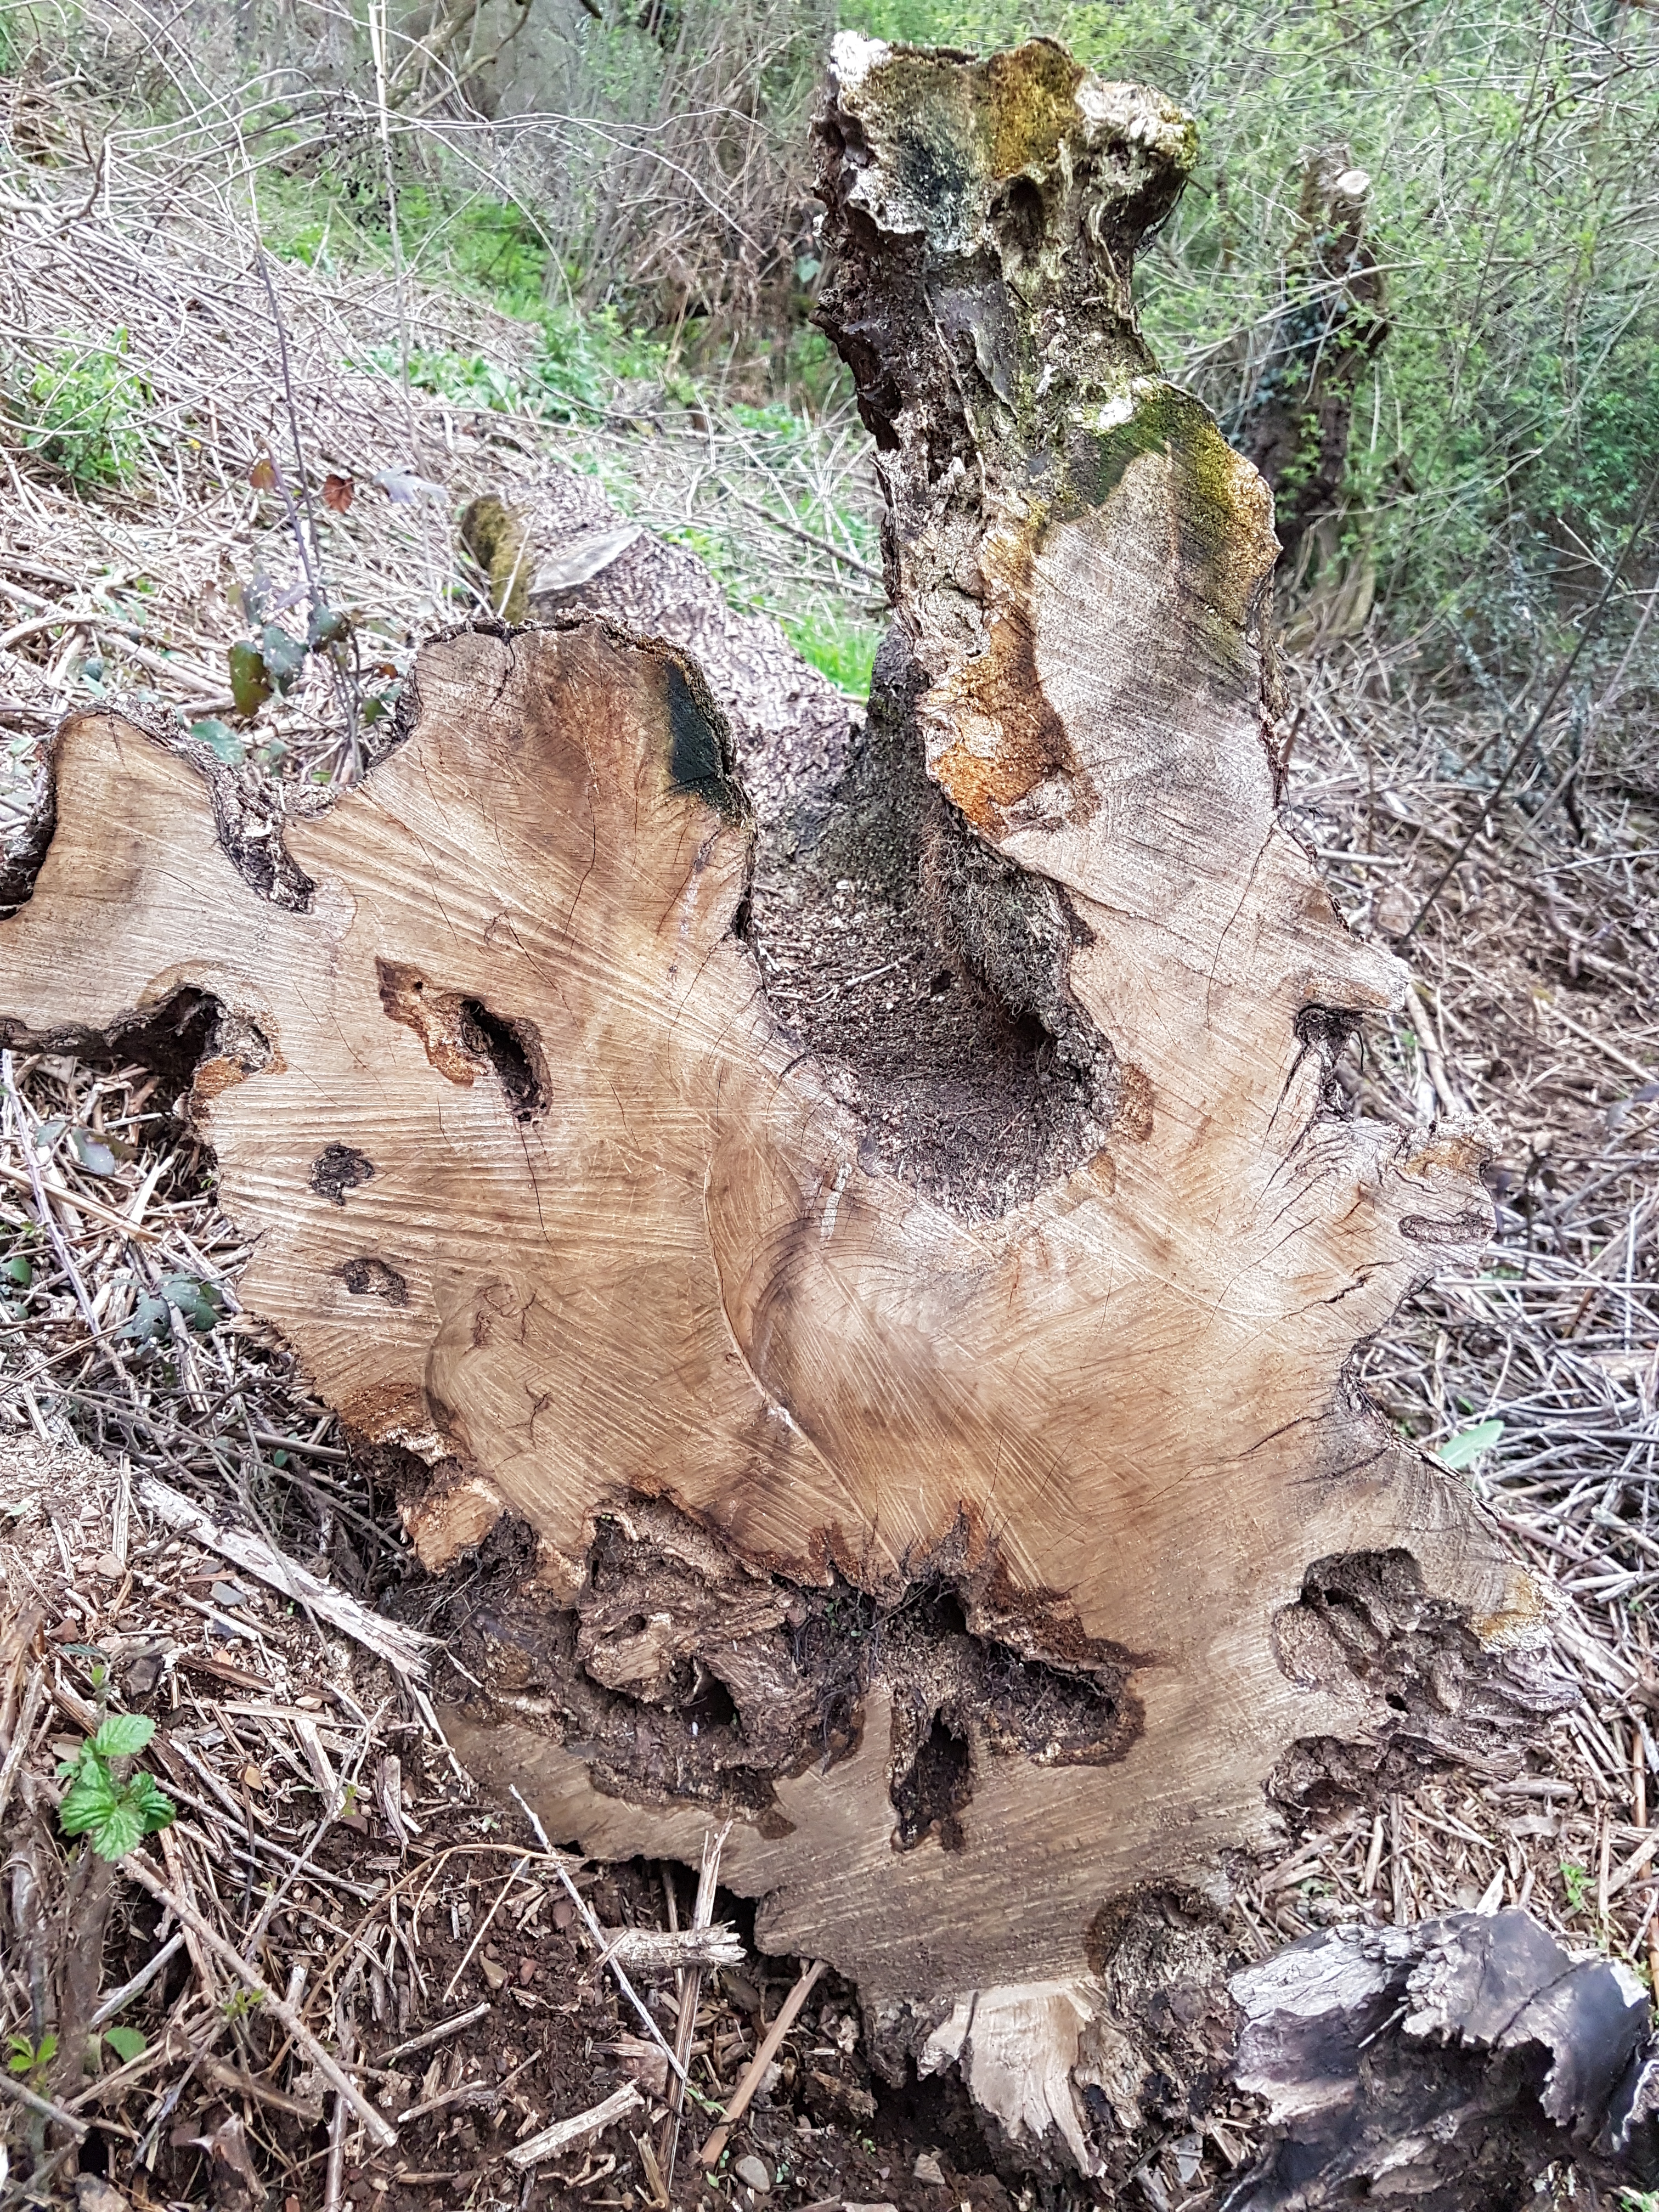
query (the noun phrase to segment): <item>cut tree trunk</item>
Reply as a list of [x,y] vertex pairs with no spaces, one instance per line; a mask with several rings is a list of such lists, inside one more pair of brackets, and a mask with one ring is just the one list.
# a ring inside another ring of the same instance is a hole
[[1277,809],[1285,770],[1268,619],[1274,544],[1267,489],[1195,401],[1157,378],[1128,292],[1136,241],[1171,206],[1194,156],[1192,123],[1155,94],[1093,80],[1045,42],[982,64],[842,40],[817,134],[834,270],[826,323],[854,372],[887,493],[886,565],[897,616],[864,730],[832,794],[757,767],[750,801],[696,666],[596,619],[459,631],[421,653],[396,748],[331,811],[253,835],[230,779],[106,714],[72,720],[54,751],[58,826],[28,902],[0,927],[0,1011],[13,1043],[170,1037],[199,1054],[189,1108],[216,1151],[224,1209],[257,1240],[240,1296],[288,1335],[314,1387],[401,1470],[408,1528],[449,1611],[455,1729],[479,1773],[517,1781],[554,1833],[595,1854],[696,1856],[711,1819],[735,1815],[722,1878],[761,1899],[760,1942],[827,1960],[859,1982],[886,2063],[959,2064],[1010,2135],[1059,2140],[1086,2167],[1137,2091],[1120,2027],[1144,1900],[1214,1897],[1229,1855],[1282,1848],[1287,1812],[1472,1752],[1500,1760],[1562,1696],[1541,1656],[1541,1601],[1462,1483],[1404,1442],[1348,1379],[1351,1355],[1443,1255],[1465,1266],[1490,1229],[1476,1142],[1343,1119],[1330,1064],[1359,1018],[1400,1003],[1403,969],[1347,932]]

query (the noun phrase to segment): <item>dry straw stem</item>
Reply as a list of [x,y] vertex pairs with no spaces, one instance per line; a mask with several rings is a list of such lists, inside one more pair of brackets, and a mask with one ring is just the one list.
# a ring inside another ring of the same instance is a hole
[[789,2030],[793,2027],[806,2001],[825,1970],[823,1961],[806,1966],[789,1992],[721,2115],[720,2122],[705,2142],[699,2160],[705,2169],[715,2166],[724,2150],[731,2130],[745,2112]]
[[397,2141],[397,2131],[362,2095],[327,2050],[307,2028],[297,2010],[277,1995],[194,1907],[185,1903],[149,1870],[136,1853],[125,1861],[122,1872],[170,1911],[181,1925],[192,1930],[199,1939],[270,2011],[379,2144],[386,2148]]
[[137,1489],[141,1502],[170,1528],[187,1534],[229,1559],[287,1598],[294,1600],[383,1658],[401,1674],[418,1680],[425,1675],[425,1653],[434,1640],[378,1615],[291,1561],[261,1538],[232,1527],[222,1527],[179,1492],[152,1476],[146,1476]]
[[555,2124],[507,2153],[509,2163],[522,2171],[542,2162],[608,2127],[644,2103],[638,2089],[630,2083],[587,2110]]
[[617,1955],[616,1943],[607,1938],[573,1880],[562,1856],[553,1851],[542,1821],[514,1787],[511,1792],[533,1828],[545,1859],[574,1907],[588,1935],[598,1949],[602,1964],[608,1966],[621,1991],[665,2057],[675,2079],[689,2086],[686,2069],[666,2042],[653,2018],[636,1993]]

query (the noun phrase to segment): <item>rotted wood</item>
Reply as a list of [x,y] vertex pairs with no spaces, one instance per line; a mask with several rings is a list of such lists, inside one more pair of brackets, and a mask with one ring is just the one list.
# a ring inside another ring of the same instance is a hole
[[1170,206],[1194,158],[1192,122],[1155,93],[1096,81],[1043,41],[983,63],[840,40],[817,137],[835,268],[824,306],[879,452],[895,623],[861,735],[832,789],[738,780],[723,720],[690,659],[592,618],[459,630],[423,649],[392,751],[329,812],[259,824],[227,775],[108,713],[70,721],[53,750],[58,825],[27,903],[0,925],[0,1016],[14,1043],[114,1039],[195,1056],[189,1109],[217,1152],[223,1207],[257,1241],[240,1296],[290,1339],[313,1384],[400,1475],[407,1522],[450,1637],[452,1720],[474,1771],[518,1783],[556,1838],[595,1854],[696,1856],[714,1812],[734,1817],[722,1879],[758,1898],[761,1943],[829,1961],[859,1981],[884,2064],[958,2064],[1007,2133],[1100,2166],[1122,2053],[1126,1930],[1148,1893],[1214,1900],[1229,1855],[1276,1848],[1289,1808],[1474,1752],[1501,1761],[1564,1696],[1547,1662],[1540,1599],[1463,1484],[1401,1441],[1348,1379],[1350,1356],[1443,1255],[1464,1265],[1491,1225],[1476,1142],[1344,1119],[1329,1067],[1356,1020],[1401,1001],[1404,969],[1348,934],[1279,808],[1285,772],[1268,605],[1275,550],[1267,489],[1196,402],[1158,378],[1128,289],[1136,241]]

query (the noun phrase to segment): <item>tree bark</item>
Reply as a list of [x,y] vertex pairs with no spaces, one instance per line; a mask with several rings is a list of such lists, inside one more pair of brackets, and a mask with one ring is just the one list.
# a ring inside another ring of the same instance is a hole
[[1294,635],[1348,635],[1364,626],[1376,580],[1368,550],[1344,567],[1340,557],[1349,448],[1356,390],[1387,334],[1383,276],[1366,237],[1371,179],[1352,165],[1346,144],[1332,143],[1309,156],[1303,173],[1295,239],[1286,257],[1277,313],[1268,327],[1251,392],[1231,430],[1231,441],[1259,470],[1274,495],[1274,520],[1284,558],[1283,577],[1291,592],[1311,585],[1313,599],[1293,619]]
[[1401,965],[1349,936],[1277,808],[1285,770],[1268,619],[1274,546],[1267,488],[1195,401],[1157,378],[1128,289],[1136,241],[1171,205],[1194,156],[1190,120],[1153,93],[1095,81],[1042,41],[982,64],[841,40],[817,135],[835,271],[824,309],[879,450],[896,623],[862,736],[832,793],[758,764],[750,798],[696,666],[596,619],[455,632],[420,655],[398,744],[357,792],[273,838],[235,831],[233,783],[108,714],[70,722],[53,754],[58,824],[28,902],[0,927],[0,1012],[11,1040],[205,1036],[189,1107],[217,1152],[224,1208],[258,1241],[240,1296],[289,1335],[314,1387],[401,1469],[408,1529],[449,1609],[456,1733],[477,1771],[522,1787],[554,1833],[595,1854],[696,1856],[711,1819],[735,1815],[722,1878],[760,1899],[760,1942],[827,1960],[859,1981],[885,2063],[959,2064],[1004,2130],[1098,2166],[1116,2095],[1133,2102],[1121,2026],[1147,1897],[1214,1898],[1228,1856],[1281,1844],[1287,1809],[1475,1750],[1498,1760],[1562,1697],[1540,1650],[1541,1601],[1464,1486],[1401,1439],[1348,1380],[1349,1358],[1443,1253],[1466,1262],[1491,1224],[1471,1137],[1412,1142],[1340,1115],[1329,1063],[1356,1019],[1401,1001]]

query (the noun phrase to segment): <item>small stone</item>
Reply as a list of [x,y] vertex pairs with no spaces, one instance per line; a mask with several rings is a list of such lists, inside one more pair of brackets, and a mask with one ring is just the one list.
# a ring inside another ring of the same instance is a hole
[[97,1558],[94,1564],[95,1571],[101,1578],[110,1581],[119,1581],[125,1571],[118,1559],[111,1553],[106,1552]]
[[922,2151],[916,2158],[913,2169],[914,2179],[930,2185],[945,2185],[945,2178],[937,2154],[932,2151]]
[[769,2169],[757,2155],[750,2152],[735,2161],[734,2170],[738,2179],[757,2193],[767,2193],[772,2186],[772,2178]]
[[492,1990],[500,1990],[505,1984],[507,1979],[507,1970],[498,1961],[486,1956],[480,1960],[481,1967],[487,1983]]
[[77,2212],[130,2212],[129,2198],[100,2177],[88,2173],[76,2176],[75,2185]]

